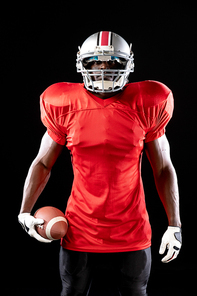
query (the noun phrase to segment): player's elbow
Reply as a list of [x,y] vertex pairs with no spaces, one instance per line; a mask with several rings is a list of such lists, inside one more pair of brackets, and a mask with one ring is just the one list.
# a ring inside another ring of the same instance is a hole
[[172,163],[170,163],[168,164],[160,169],[160,170],[154,173],[154,176],[156,183],[162,183],[169,182],[169,180],[176,180],[177,178],[175,169]]
[[52,166],[51,166],[47,163],[43,162],[45,161],[40,160],[37,164],[37,166],[39,166],[45,171],[49,173],[51,172]]
[[32,165],[32,169],[37,171],[40,170],[38,171],[43,171],[45,174],[50,173],[50,172],[52,168],[49,164],[42,159],[37,158],[33,161]]

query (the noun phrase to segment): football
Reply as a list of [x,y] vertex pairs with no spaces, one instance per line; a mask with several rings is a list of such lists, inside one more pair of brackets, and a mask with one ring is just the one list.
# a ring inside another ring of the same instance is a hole
[[54,207],[48,206],[39,209],[35,212],[34,217],[37,218],[42,219],[44,220],[44,224],[36,226],[36,231],[43,237],[47,239],[53,240],[57,240],[62,238],[66,235],[68,227],[68,223],[63,212],[58,209]]

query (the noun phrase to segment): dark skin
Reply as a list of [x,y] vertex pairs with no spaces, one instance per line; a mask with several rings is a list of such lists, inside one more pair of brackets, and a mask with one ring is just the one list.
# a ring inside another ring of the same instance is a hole
[[[121,64],[116,61],[93,61],[95,62],[91,62],[88,68],[88,69],[95,70],[101,70],[108,69],[106,70],[113,69],[122,69],[124,68]],[[113,96],[114,96],[114,92],[108,93],[95,93],[93,92],[94,95],[104,100],[109,98]],[[95,81],[101,80],[101,77],[95,76],[94,76],[91,78]],[[107,76],[106,75],[105,80],[113,80],[113,77]],[[118,92],[116,92],[117,95],[117,93],[121,92],[121,90]]]
[[[163,204],[168,220],[169,226],[176,226],[181,227],[181,224],[179,210],[179,194],[176,173],[170,158],[170,147],[167,139],[165,135],[155,140],[145,144],[145,150],[153,171],[156,187],[160,198]],[[49,179],[51,170],[59,155],[61,154],[63,147],[52,140],[46,132],[41,143],[40,149],[38,154],[31,166],[26,179],[24,188],[23,197],[20,213],[29,213],[32,211],[33,207]],[[117,69],[117,62],[92,62],[89,69]],[[94,95],[102,99],[106,99],[115,95],[113,92],[109,93],[93,93]],[[99,80],[98,76],[93,78]]]

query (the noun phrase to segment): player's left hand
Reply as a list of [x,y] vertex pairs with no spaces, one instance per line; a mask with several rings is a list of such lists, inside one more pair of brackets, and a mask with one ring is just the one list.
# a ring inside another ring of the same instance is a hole
[[164,234],[162,238],[162,240],[159,251],[159,254],[164,254],[164,253],[167,247],[168,250],[167,255],[161,260],[163,263],[167,263],[173,260],[178,256],[182,243],[182,241],[181,228],[179,227],[168,226],[168,228]]
[[32,237],[33,237],[39,241],[45,243],[49,243],[52,241],[44,238],[38,234],[35,228],[36,225],[41,225],[45,222],[44,221],[43,219],[39,219],[35,218],[28,213],[22,213],[18,215],[18,218],[19,222],[25,231]]

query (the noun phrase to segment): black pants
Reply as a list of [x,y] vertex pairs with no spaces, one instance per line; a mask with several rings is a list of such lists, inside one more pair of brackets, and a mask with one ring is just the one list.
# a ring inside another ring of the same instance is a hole
[[114,279],[114,284],[117,288],[120,296],[143,296],[147,295],[146,292],[147,285],[150,273],[151,263],[151,248],[139,251],[116,253],[95,253],[79,252],[67,250],[61,247],[60,252],[60,274],[62,282],[62,289],[61,296],[87,296],[91,286],[92,278],[96,270],[102,273],[102,268],[110,270],[116,275]]

